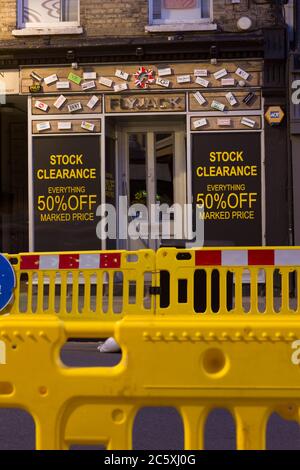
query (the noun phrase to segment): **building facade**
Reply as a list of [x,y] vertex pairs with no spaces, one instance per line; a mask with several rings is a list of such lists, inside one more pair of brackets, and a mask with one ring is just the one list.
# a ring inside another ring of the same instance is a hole
[[[251,0],[132,0],[121,1],[89,0],[18,0],[8,0],[1,8],[0,28],[1,144],[1,203],[0,230],[1,250],[5,252],[73,250],[92,250],[104,248],[157,248],[161,242],[150,234],[156,223],[150,216],[151,208],[161,204],[173,206],[170,226],[173,231],[176,207],[182,208],[182,238],[189,238],[199,219],[203,223],[205,244],[210,245],[287,245],[291,243],[292,213],[286,208],[292,205],[292,188],[289,157],[288,112],[287,33],[283,1]],[[116,208],[115,236],[105,241],[100,239],[101,221],[106,214],[100,204],[106,203]],[[142,240],[127,239],[129,224],[141,225],[142,220],[149,229]],[[160,237],[165,229],[162,215],[158,222]],[[149,211],[147,218],[136,204],[143,204]]]
[[298,182],[300,177],[299,155],[300,147],[300,86],[300,8],[298,3],[290,1],[290,5],[289,14],[287,18],[290,32],[289,39],[290,43],[289,64],[289,75],[290,81],[289,85],[290,121],[290,130],[291,144],[290,155],[292,170],[293,206],[294,228],[294,242],[297,246],[300,242],[300,208],[299,199],[300,195]]

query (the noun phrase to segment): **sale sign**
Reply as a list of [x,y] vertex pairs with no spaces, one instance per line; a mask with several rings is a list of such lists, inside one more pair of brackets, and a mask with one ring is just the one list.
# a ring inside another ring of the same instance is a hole
[[193,164],[192,168],[193,194],[194,205],[204,210],[199,215],[200,219],[204,221],[204,236],[206,242],[214,241],[239,246],[260,245],[262,238],[262,200],[261,157],[260,134],[256,132],[243,132],[239,133],[223,133],[197,134],[193,135]]
[[[101,244],[96,233],[96,210],[101,201],[101,182],[100,145],[99,136],[91,135],[71,135],[69,136],[51,136],[35,137],[33,141],[33,201],[34,223],[34,250],[39,251],[53,251],[94,250],[101,249]],[[81,126],[91,131],[93,124],[83,120]]]

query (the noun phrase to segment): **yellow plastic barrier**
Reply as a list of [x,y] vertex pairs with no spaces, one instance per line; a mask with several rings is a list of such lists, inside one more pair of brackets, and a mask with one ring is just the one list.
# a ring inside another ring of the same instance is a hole
[[3,312],[14,314],[22,313],[27,314],[56,314],[61,318],[68,320],[84,319],[89,320],[103,319],[108,321],[113,319],[117,320],[125,314],[133,313],[148,314],[154,312],[154,300],[149,291],[155,271],[155,253],[150,250],[142,250],[138,252],[114,251],[69,253],[26,253],[18,255],[6,255],[13,265],[16,275],[16,287],[14,295],[14,302]]
[[[137,411],[144,406],[171,406],[177,408],[183,419],[186,449],[203,449],[205,421],[210,411],[216,408],[228,408],[236,421],[237,449],[264,449],[266,444],[266,425],[269,417],[275,410],[285,418],[300,422],[300,367],[292,359],[296,340],[300,340],[299,304],[288,295],[294,282],[299,293],[300,249],[240,249],[218,249],[188,250],[160,249],[156,255],[149,251],[137,252],[138,260],[132,261],[127,252],[107,253],[98,266],[84,268],[77,256],[66,254],[50,269],[35,258],[24,260],[20,254],[15,265],[18,278],[16,298],[11,308],[12,315],[0,317],[0,340],[4,344],[6,364],[0,364],[0,407],[26,409],[36,421],[37,449],[66,449],[75,444],[104,444],[109,449],[130,449],[132,445],[132,428]],[[113,335],[122,348],[122,360],[116,367],[68,368],[60,362],[60,351],[68,338],[104,338]],[[114,314],[112,300],[108,300],[106,314],[103,309],[92,311],[86,299],[80,312],[78,300],[71,301],[72,310],[69,314],[66,307],[55,310],[56,297],[63,298],[63,305],[67,305],[70,272],[76,300],[80,298],[79,273],[95,275],[103,287],[115,272],[123,275],[123,308],[120,314]],[[31,300],[23,314],[18,314],[24,273],[26,277],[27,298],[31,298],[37,281],[38,290],[35,315]],[[44,307],[45,300],[39,292],[45,285],[45,275],[50,276],[49,305]],[[153,289],[149,308],[145,308],[145,285]],[[60,276],[60,295],[55,292],[57,272]],[[91,319],[95,321],[64,321],[69,318]],[[137,302],[130,303],[135,284]],[[241,281],[251,285],[247,294]],[[261,305],[263,290],[265,284],[265,305]]]
[[[130,449],[132,445],[132,428],[137,411],[143,406],[171,406],[177,408],[183,419],[186,449],[203,449],[204,428],[207,415],[213,408],[227,408],[236,419],[237,449],[261,449],[265,447],[266,424],[269,416],[276,411],[286,418],[299,421],[300,403],[300,369],[291,362],[292,351],[291,344],[294,338],[300,338],[299,319],[279,316],[275,320],[268,317],[252,320],[241,317],[237,320],[222,318],[215,319],[206,317],[201,321],[181,316],[175,318],[130,315],[117,322],[63,322],[57,316],[45,315],[15,315],[0,318],[0,339],[6,345],[6,365],[0,365],[0,407],[8,408],[15,407],[26,409],[33,417],[36,424],[36,449],[66,449],[75,444],[87,445],[104,444],[109,449]],[[59,356],[60,350],[68,337],[102,337],[113,335],[122,347],[123,354],[121,362],[113,368],[69,368],[61,364]]]
[[[114,252],[48,253],[7,255],[14,267],[17,280],[14,301],[3,313],[24,313],[53,313],[66,320],[79,319],[89,319],[118,320],[125,314],[144,313],[169,315],[206,313],[211,314],[217,313],[234,315],[248,313],[253,314],[297,314],[300,307],[295,299],[290,295],[295,288],[300,293],[300,250],[295,248],[230,248],[191,250],[178,250],[172,249],[161,249],[156,253],[150,250],[143,250],[136,252],[118,251]],[[156,293],[156,308],[153,300]],[[243,285],[247,285],[249,290],[243,289]]]
[[300,313],[300,306],[297,300],[291,294],[295,290],[300,294],[300,250],[296,248],[206,248],[197,250],[160,249],[157,253],[156,260],[156,268],[160,278],[160,289],[156,312],[165,315],[218,314],[225,314],[236,317],[245,313],[253,315],[274,314],[294,315]]

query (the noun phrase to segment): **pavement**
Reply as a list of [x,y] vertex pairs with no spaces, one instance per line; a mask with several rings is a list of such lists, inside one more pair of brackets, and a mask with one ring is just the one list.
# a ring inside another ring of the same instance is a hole
[[[177,411],[172,408],[143,408],[138,414],[136,418],[133,433],[133,447],[137,450],[183,450],[183,428],[181,418]],[[0,409],[0,450],[31,450],[35,448],[35,427],[32,417],[23,411],[12,409]],[[205,440],[205,449],[210,450],[235,450],[235,426],[231,415],[225,410],[213,410],[206,423]],[[104,354],[97,351],[97,343],[72,342],[67,344],[62,353],[62,359],[65,364],[82,367],[95,366],[114,366],[120,361],[121,355],[108,353]],[[297,423],[284,420],[277,415],[272,415],[269,421],[267,433],[267,448],[271,450],[300,450],[300,427]],[[73,446],[73,450],[84,450],[88,449],[99,450],[104,448],[101,446],[87,447]]]

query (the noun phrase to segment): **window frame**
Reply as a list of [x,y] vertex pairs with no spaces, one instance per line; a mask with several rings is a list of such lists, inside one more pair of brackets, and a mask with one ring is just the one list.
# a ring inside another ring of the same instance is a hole
[[69,27],[76,27],[80,26],[80,0],[77,0],[78,16],[78,21],[62,21],[45,23],[39,22],[23,22],[23,16],[24,0],[17,0],[17,13],[18,29],[55,29]]
[[158,20],[153,18],[153,9],[154,11],[153,5],[154,7],[153,2],[155,0],[149,0],[148,2],[149,14],[148,22],[149,26],[167,26],[183,24],[192,25],[205,24],[209,24],[213,22],[213,0],[209,0],[210,3],[209,8],[210,12],[210,16],[207,18],[200,18],[193,20],[184,19],[176,21],[172,20],[164,20],[160,19]]

